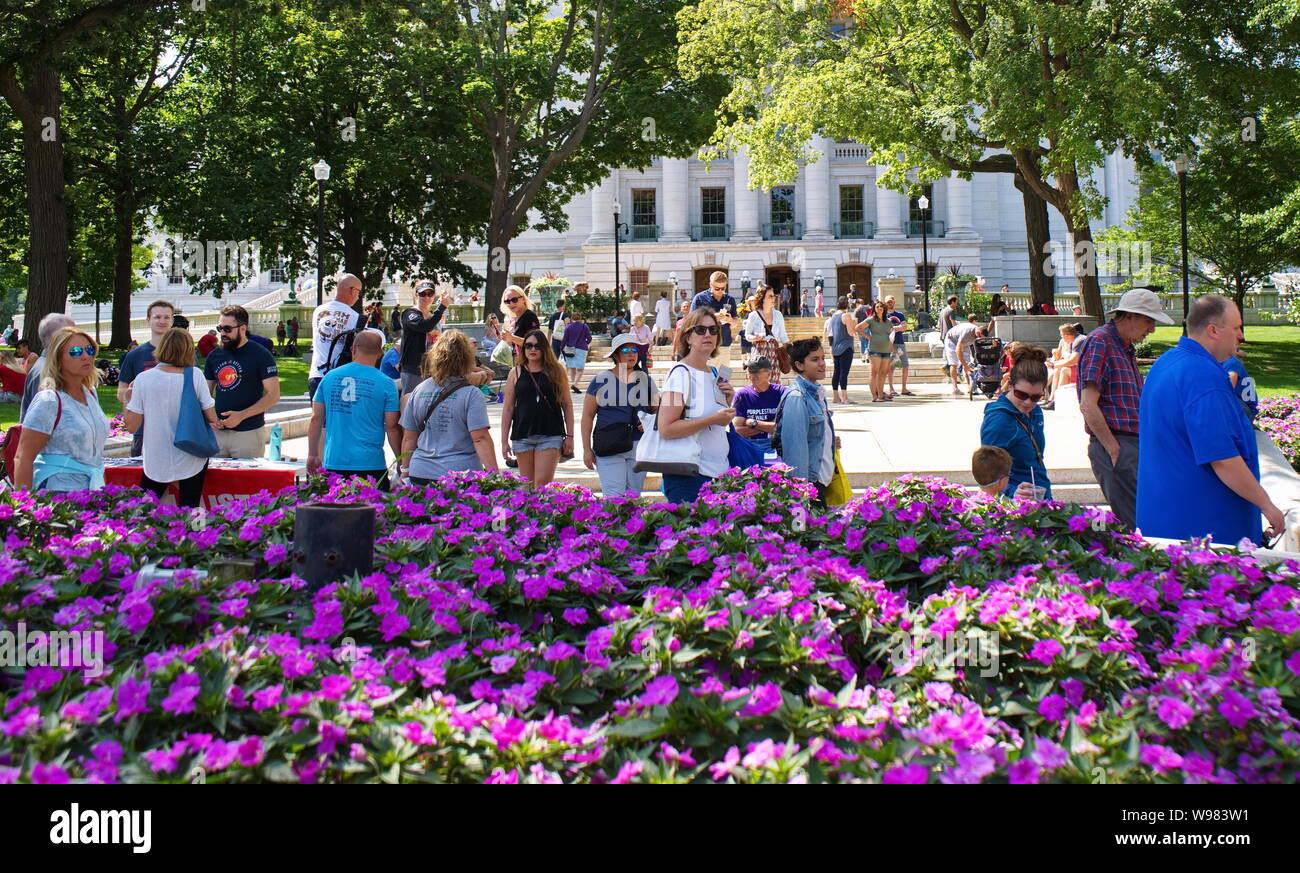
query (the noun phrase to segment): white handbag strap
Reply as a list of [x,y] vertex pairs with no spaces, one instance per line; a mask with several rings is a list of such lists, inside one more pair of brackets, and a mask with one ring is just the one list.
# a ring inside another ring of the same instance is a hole
[[[687,391],[684,395],[684,404],[681,419],[686,421],[691,402],[690,393],[693,386],[693,375],[687,365],[679,363],[673,367],[668,376],[670,380],[673,374],[678,368],[687,370]],[[655,430],[659,431],[659,413],[655,414]],[[659,411],[662,412],[662,405]]]

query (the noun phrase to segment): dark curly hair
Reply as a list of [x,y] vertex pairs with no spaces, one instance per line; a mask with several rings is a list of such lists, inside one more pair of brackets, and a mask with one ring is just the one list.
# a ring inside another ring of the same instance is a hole
[[821,349],[821,340],[817,338],[803,338],[786,344],[785,350],[788,355],[792,365],[798,364],[801,368],[796,372],[801,372],[802,365],[809,354]]

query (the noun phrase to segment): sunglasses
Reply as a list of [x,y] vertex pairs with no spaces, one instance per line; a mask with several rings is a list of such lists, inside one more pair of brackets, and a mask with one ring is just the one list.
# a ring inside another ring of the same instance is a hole
[[619,354],[634,354],[639,352],[638,348],[634,346],[625,346],[618,349],[617,352]]
[[422,297],[431,297],[435,296],[435,291],[430,290],[428,291],[420,291],[417,296]]
[[1038,402],[1043,397],[1043,393],[1029,394],[1013,388],[1012,391],[1016,398],[1023,401]]
[[95,345],[90,344],[85,346],[73,346],[68,349],[69,355],[73,358],[80,358],[84,352],[85,356],[93,357],[97,350]]
[[521,297],[513,297],[505,300],[504,302],[507,304],[512,304],[521,300]]
[[543,347],[539,344],[535,343],[524,343],[522,347],[526,350],[532,349],[533,350],[539,350]]
[[233,332],[238,329],[239,325],[230,326],[228,325],[218,325],[216,328],[217,331],[223,334]]
[[718,326],[714,325],[696,325],[694,329],[695,334],[700,336],[711,335],[716,336],[719,332]]

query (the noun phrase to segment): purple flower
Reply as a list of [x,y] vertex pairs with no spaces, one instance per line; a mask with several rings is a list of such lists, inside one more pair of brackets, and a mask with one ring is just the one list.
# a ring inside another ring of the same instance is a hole
[[1288,658],[1285,663],[1286,667],[1291,670],[1294,674],[1300,676],[1300,651],[1297,651]]
[[261,737],[253,735],[246,738],[236,746],[236,753],[239,764],[244,767],[250,768],[258,766],[265,757],[265,751]]
[[1062,644],[1057,639],[1044,639],[1035,643],[1031,650],[1029,657],[1034,660],[1038,660],[1045,665],[1051,665],[1054,661],[1056,656],[1064,651]]
[[677,680],[670,675],[655,678],[647,684],[643,693],[637,700],[637,704],[642,707],[658,705],[668,706],[677,698],[679,691]]
[[1040,770],[1037,764],[1031,759],[1023,758],[1012,764],[1008,770],[1009,783],[1014,784],[1037,784],[1040,780]]
[[741,717],[751,717],[760,718],[768,716],[779,709],[783,702],[780,688],[774,683],[768,681],[754,690],[745,706],[740,712]]
[[1063,696],[1056,694],[1051,694],[1044,697],[1040,702],[1038,709],[1038,713],[1049,722],[1059,722],[1067,709],[1067,702]]
[[1068,755],[1062,747],[1050,740],[1039,736],[1035,741],[1035,748],[1032,756],[1034,761],[1045,770],[1051,770],[1068,765]]
[[136,680],[128,676],[117,688],[117,703],[118,711],[114,719],[116,724],[136,714],[147,713],[149,708],[146,702],[151,691],[151,683],[147,680]]
[[1158,717],[1171,728],[1177,729],[1190,722],[1194,715],[1194,709],[1181,700],[1170,697],[1162,697],[1157,708]]
[[1219,713],[1235,728],[1244,728],[1251,718],[1257,715],[1257,711],[1247,698],[1231,688],[1226,688],[1223,693],[1223,700],[1218,707]]
[[641,773],[644,767],[644,762],[639,761],[628,761],[623,764],[615,778],[609,784],[629,784],[633,778]]
[[562,614],[563,619],[571,625],[576,626],[588,622],[588,615],[585,608],[566,608]]
[[31,777],[32,784],[69,784],[69,775],[63,768],[57,765],[38,762],[33,767]]
[[406,615],[394,612],[384,616],[379,625],[379,629],[385,642],[389,642],[409,628],[410,622]]
[[923,764],[913,763],[891,768],[885,771],[881,779],[882,784],[923,784],[927,782],[928,776],[928,770]]
[[578,650],[570,644],[562,641],[557,641],[546,648],[543,653],[544,660],[554,662],[566,660],[575,656],[578,654]]
[[164,711],[177,715],[191,713],[195,707],[195,700],[198,695],[201,682],[197,675],[190,673],[185,673],[177,676],[170,686],[168,696],[162,700],[161,705]]
[[492,672],[499,675],[509,672],[516,662],[516,658],[511,655],[501,655],[492,658],[490,661],[490,667]]
[[898,539],[897,544],[899,551],[905,554],[915,553],[918,545],[914,538],[910,537],[902,537]]

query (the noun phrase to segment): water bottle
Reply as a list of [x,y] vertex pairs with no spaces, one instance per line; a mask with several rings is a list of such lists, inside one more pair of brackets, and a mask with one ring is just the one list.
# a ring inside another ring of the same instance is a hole
[[268,449],[268,458],[272,461],[281,461],[282,429],[278,423],[271,427]]

